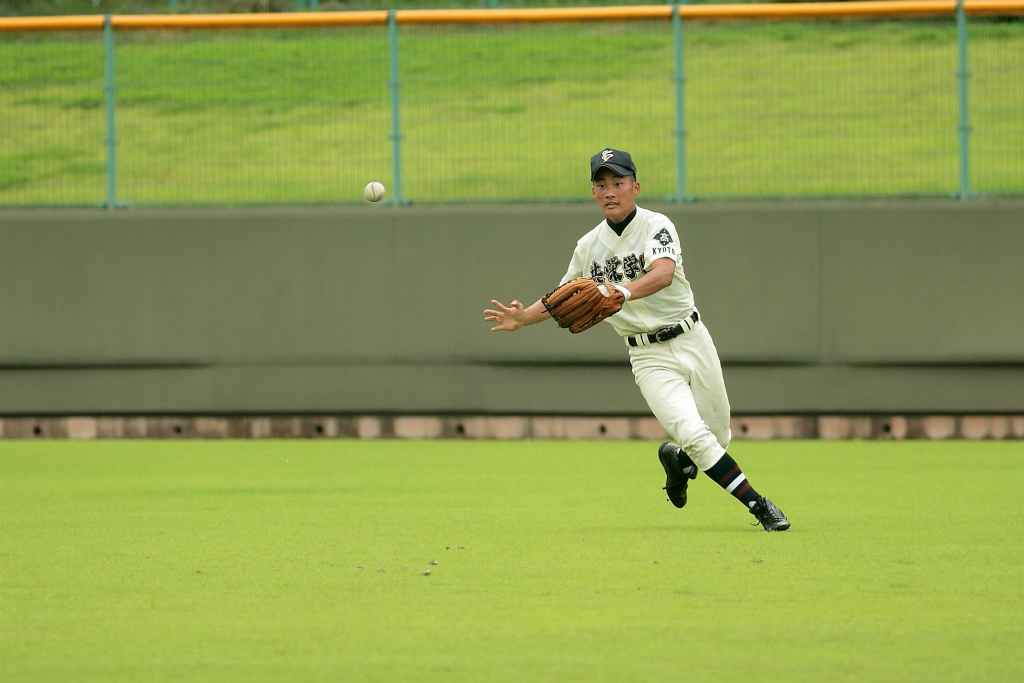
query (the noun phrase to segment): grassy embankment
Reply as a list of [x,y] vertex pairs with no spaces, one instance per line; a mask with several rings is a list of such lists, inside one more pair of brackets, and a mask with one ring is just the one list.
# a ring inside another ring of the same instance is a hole
[[[691,25],[686,28],[687,193],[701,197],[948,195],[959,189],[955,31],[949,23],[844,22],[840,23]],[[118,199],[137,204],[260,204],[361,202],[361,188],[368,179],[393,179],[387,40],[384,28],[333,31],[142,33],[118,36],[117,60]],[[400,45],[403,179],[406,198],[418,202],[503,201],[570,201],[587,199],[586,157],[607,144],[628,149],[639,159],[645,196],[670,197],[676,193],[673,52],[669,25],[595,25],[403,29]],[[0,204],[97,204],[106,198],[103,52],[98,35],[4,36],[0,42],[0,122]],[[978,23],[971,32],[971,189],[992,194],[1024,192],[1024,34],[1019,23]]]

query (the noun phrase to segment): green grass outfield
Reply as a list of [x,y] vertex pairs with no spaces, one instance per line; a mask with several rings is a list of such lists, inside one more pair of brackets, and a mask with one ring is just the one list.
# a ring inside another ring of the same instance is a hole
[[692,484],[689,506],[680,512],[665,501],[655,442],[335,441],[0,441],[0,681],[24,681],[487,681],[685,681],[812,682],[831,681],[1020,681],[1024,676],[1024,505],[1024,442],[737,442],[732,450],[755,486],[775,500],[794,523],[791,533],[764,534],[740,505],[703,476]]

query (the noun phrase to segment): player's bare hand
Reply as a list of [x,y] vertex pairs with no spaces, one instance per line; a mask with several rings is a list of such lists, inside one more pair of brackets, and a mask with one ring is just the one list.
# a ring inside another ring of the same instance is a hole
[[487,309],[484,311],[485,315],[485,321],[498,323],[490,331],[514,331],[519,329],[525,324],[526,318],[526,311],[524,305],[517,300],[513,300],[508,307],[493,299],[491,302],[495,309]]

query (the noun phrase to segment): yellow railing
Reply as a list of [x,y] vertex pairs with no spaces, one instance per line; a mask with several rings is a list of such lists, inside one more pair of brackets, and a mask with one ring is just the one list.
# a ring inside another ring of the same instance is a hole
[[[633,21],[669,19],[675,9],[683,20],[719,21],[756,19],[773,20],[907,17],[950,17],[955,15],[958,5],[957,0],[881,0],[876,2],[843,2],[713,5],[663,5],[615,7],[516,9],[412,10],[394,10],[395,21],[400,24],[472,24],[551,23],[582,21]],[[149,30],[182,29],[266,29],[382,25],[388,24],[389,11],[371,11],[250,14],[141,15],[112,15],[111,24],[114,29]],[[104,17],[100,15],[79,16],[0,18],[0,32],[100,30],[104,28]],[[991,16],[1024,15],[1024,0],[963,0],[964,11],[969,16]]]

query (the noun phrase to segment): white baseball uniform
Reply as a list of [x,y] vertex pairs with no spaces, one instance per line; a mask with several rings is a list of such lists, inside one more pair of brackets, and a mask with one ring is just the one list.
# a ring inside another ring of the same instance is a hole
[[605,220],[579,240],[562,284],[582,276],[607,284],[626,284],[643,276],[656,259],[673,258],[675,269],[672,284],[649,296],[625,302],[621,311],[607,320],[622,338],[653,332],[680,323],[685,331],[669,341],[651,343],[643,336],[636,346],[628,346],[635,380],[656,418],[702,471],[709,469],[723,456],[730,442],[730,408],[717,350],[703,321],[691,318],[695,312],[693,293],[684,273],[678,235],[674,224],[663,215],[637,206],[636,214],[619,237]]

